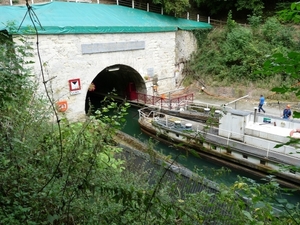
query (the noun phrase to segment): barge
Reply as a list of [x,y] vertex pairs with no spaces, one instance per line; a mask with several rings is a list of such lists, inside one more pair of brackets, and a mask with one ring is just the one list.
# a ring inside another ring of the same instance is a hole
[[300,164],[300,153],[298,140],[300,135],[297,131],[300,127],[300,121],[295,119],[291,120],[285,120],[279,117],[257,113],[257,108],[252,111],[245,111],[228,108],[224,106],[217,109],[205,107],[203,111],[206,115],[207,119],[203,121],[189,119],[171,115],[161,110],[147,107],[139,109],[139,124],[142,132],[159,140],[197,153],[202,157],[206,157],[220,162],[230,167],[237,168],[257,176],[262,176],[271,175],[280,183],[286,186],[300,188],[300,172],[298,168]]

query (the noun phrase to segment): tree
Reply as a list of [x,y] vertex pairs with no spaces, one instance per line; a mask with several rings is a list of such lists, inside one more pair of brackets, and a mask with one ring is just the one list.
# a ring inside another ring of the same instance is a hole
[[156,4],[161,4],[168,15],[169,14],[173,13],[176,17],[176,15],[180,15],[188,10],[186,9],[190,7],[189,0],[175,0],[177,1],[171,0],[153,0],[153,3]]
[[[175,174],[176,182],[163,182],[168,170],[173,164],[152,170],[146,167],[138,168],[134,160],[131,166],[119,156],[122,149],[114,138],[114,134],[122,126],[128,105],[120,105],[110,99],[106,99],[100,109],[93,115],[89,115],[85,121],[79,122],[70,122],[62,115],[55,122],[51,121],[52,110],[48,108],[45,99],[40,99],[30,70],[25,69],[25,60],[29,54],[25,38],[20,46],[13,42],[7,32],[2,40],[0,61],[1,69],[0,85],[2,101],[0,119],[0,199],[1,203],[0,218],[1,223],[9,225],[30,224],[105,224],[200,224],[214,222],[220,224],[230,223],[235,224],[288,224],[298,218],[298,211],[294,210],[292,216],[285,212],[274,214],[272,208],[274,204],[267,201],[275,196],[280,189],[276,183],[269,179],[267,184],[258,184],[242,180],[238,182],[232,188],[222,187],[215,188],[216,192],[211,192],[211,187],[206,183],[209,188],[198,193],[189,194],[182,190],[182,186],[176,183],[182,179],[181,174]],[[249,203],[237,195],[236,191],[248,197]],[[193,182],[205,182],[203,178],[197,176]],[[286,202],[282,201],[281,206],[289,206]],[[135,167],[136,172],[125,168]]]
[[[299,87],[300,81],[300,67],[299,63],[300,57],[300,52],[295,52],[293,51],[286,54],[278,53],[276,53],[268,57],[268,59],[264,62],[262,70],[257,71],[257,73],[260,73],[265,74],[270,76],[274,76],[275,74],[279,74],[290,79],[291,79],[294,84],[295,85],[289,86],[284,84],[281,86],[275,87],[270,90],[280,94],[290,93],[294,93],[299,99],[300,95],[300,91]],[[300,118],[300,113],[296,111],[293,111],[293,117],[296,118]]]
[[[37,91],[35,80],[28,65],[27,59],[32,50],[28,46],[26,36],[20,36],[19,46],[7,32],[0,33],[1,38],[0,73],[0,94],[1,98],[0,125],[0,166],[1,174],[0,197],[1,201],[0,220],[2,224],[61,224],[65,223],[69,224],[73,221],[80,221],[84,223],[89,220],[94,207],[92,203],[88,205],[84,204],[93,198],[93,190],[100,187],[103,181],[100,177],[107,176],[108,171],[114,174],[120,174],[123,169],[123,161],[115,157],[121,150],[113,139],[114,132],[125,122],[123,116],[126,112],[127,105],[119,106],[114,102],[109,101],[102,109],[97,111],[95,115],[82,122],[71,123],[62,115],[54,123],[50,120],[53,112],[48,106],[46,99],[41,99]],[[107,116],[107,111],[116,110],[113,116]],[[92,202],[97,203],[97,196]]]
[[223,12],[221,11],[228,13],[228,11],[238,11],[246,9],[247,10],[253,15],[257,15],[258,16],[262,14],[262,10],[264,9],[264,1],[262,0],[229,0],[225,1],[221,0],[212,0],[214,1],[208,0],[194,0],[194,1],[197,5],[199,8],[204,7],[206,7],[211,15],[218,15],[216,14]]
[[293,2],[290,7],[291,8],[284,9],[277,12],[277,15],[280,21],[285,22],[291,22],[297,24],[299,24],[300,22],[300,2]]
[[[292,27],[284,26],[275,18],[271,17],[262,24],[260,17],[254,16],[248,18],[250,22],[250,26],[244,26],[235,22],[232,18],[231,13],[229,13],[226,26],[222,28],[217,28],[211,31],[206,38],[201,38],[204,36],[199,36],[198,42],[201,47],[194,55],[190,63],[193,70],[193,76],[201,78],[204,82],[221,81],[226,84],[226,83],[242,81],[255,82],[269,77],[263,73],[253,73],[261,68],[266,56],[275,53],[284,53],[297,49],[297,40],[294,36]],[[284,77],[277,78],[281,81]]]

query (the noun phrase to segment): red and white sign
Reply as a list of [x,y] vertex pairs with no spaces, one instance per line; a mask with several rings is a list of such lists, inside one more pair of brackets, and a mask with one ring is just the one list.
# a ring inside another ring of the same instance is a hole
[[57,108],[59,112],[64,112],[68,109],[68,105],[67,101],[60,101],[55,104],[57,104]]
[[80,94],[81,87],[80,80],[78,77],[77,79],[73,79],[69,80],[69,85],[70,93],[71,95]]

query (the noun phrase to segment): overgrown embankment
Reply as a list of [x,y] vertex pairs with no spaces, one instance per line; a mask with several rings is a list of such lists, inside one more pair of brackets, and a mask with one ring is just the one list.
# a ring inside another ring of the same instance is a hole
[[293,93],[278,96],[273,94],[270,90],[274,87],[283,85],[290,86],[295,85],[298,81],[291,77],[288,72],[282,73],[282,72],[267,74],[261,72],[265,62],[272,54],[279,53],[285,55],[290,51],[300,51],[300,45],[299,32],[294,26],[284,25],[279,22],[276,18],[269,18],[263,23],[260,18],[255,16],[249,17],[249,25],[247,26],[238,24],[232,20],[230,14],[226,26],[208,31],[197,31],[195,34],[198,40],[199,48],[192,59],[190,64],[185,71],[185,84],[187,85],[197,80],[199,85],[204,86],[214,92],[218,92],[221,87],[231,87],[235,97],[243,96],[251,91],[255,96],[262,93],[268,96],[272,99],[295,100]]

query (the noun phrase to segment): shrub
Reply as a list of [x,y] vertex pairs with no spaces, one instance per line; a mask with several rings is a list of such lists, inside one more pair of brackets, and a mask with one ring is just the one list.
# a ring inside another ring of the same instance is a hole
[[[265,23],[260,25],[258,21],[260,17],[249,17],[249,21],[251,22],[251,26],[242,26],[231,20],[229,15],[227,26],[222,29],[218,28],[212,30],[202,42],[201,46],[191,60],[190,66],[196,79],[206,81],[213,80],[220,83],[237,83],[241,81],[256,82],[269,78],[266,74],[255,73],[263,67],[263,63],[269,55],[276,53],[281,53],[285,54],[290,50],[299,48],[299,38],[294,35],[294,30],[290,27],[281,25],[276,18],[270,18]],[[286,77],[282,76],[282,80],[286,82]]]

